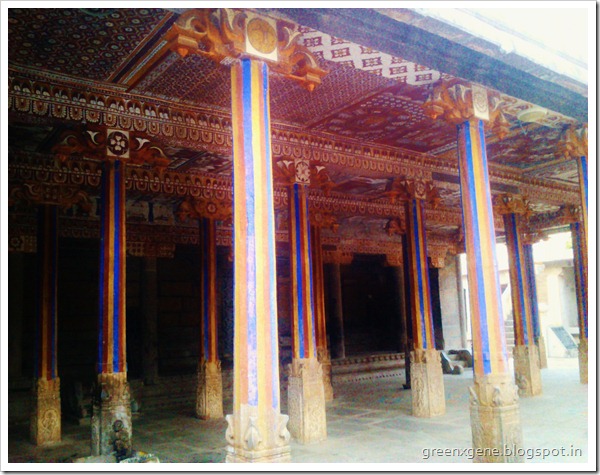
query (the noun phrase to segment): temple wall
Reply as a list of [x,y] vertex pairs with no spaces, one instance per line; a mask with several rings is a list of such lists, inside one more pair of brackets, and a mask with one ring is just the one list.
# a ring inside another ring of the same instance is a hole
[[446,265],[439,269],[439,286],[441,306],[442,323],[445,347],[446,350],[462,348],[461,337],[459,297],[457,287],[456,261],[453,256],[446,259]]

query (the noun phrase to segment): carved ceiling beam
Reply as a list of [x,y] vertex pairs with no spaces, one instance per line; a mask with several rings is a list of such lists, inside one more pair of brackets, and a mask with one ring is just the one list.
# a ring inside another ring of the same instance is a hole
[[[145,98],[120,91],[108,91],[92,85],[85,91],[71,85],[59,85],[37,78],[23,77],[24,73],[12,70],[9,79],[8,111],[20,120],[39,120],[44,117],[61,121],[85,121],[91,125],[100,125],[145,133],[149,137],[160,136],[161,142],[205,150],[230,157],[232,143],[230,114],[218,111],[210,111],[189,105],[182,106],[155,99],[150,102]],[[367,145],[347,139],[325,137],[315,133],[308,134],[282,124],[272,124],[272,148],[274,157],[306,157],[312,167],[337,167],[344,170],[353,169],[357,175],[372,176],[407,176],[418,173],[425,173],[424,178],[431,178],[432,173],[443,173],[457,178],[458,172],[456,161],[378,145]],[[489,169],[492,182],[518,187],[521,193],[552,204],[576,203],[580,200],[578,187],[535,178],[501,165],[490,163]]]

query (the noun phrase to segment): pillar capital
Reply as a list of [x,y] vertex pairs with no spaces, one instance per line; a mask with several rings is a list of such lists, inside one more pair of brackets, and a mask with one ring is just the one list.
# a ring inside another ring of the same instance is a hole
[[405,189],[409,199],[416,199],[425,201],[431,204],[435,208],[437,207],[441,200],[438,189],[437,188],[432,181],[419,178],[412,178],[408,177],[404,182]]
[[274,180],[285,186],[291,186],[295,184],[306,185],[311,185],[311,170],[309,160],[295,157],[294,159],[282,158],[276,161],[273,171]]
[[426,201],[432,204],[435,209],[441,200],[439,193],[433,181],[420,177],[415,177],[409,176],[407,177],[395,177],[387,184],[386,189],[382,194],[388,198],[393,205],[399,201],[407,201],[412,199],[416,199]]
[[583,218],[582,214],[582,210],[580,206],[576,205],[564,205],[560,207],[558,214],[559,221],[563,224],[570,224],[578,222],[581,222]]
[[271,70],[298,82],[311,92],[319,84],[326,71],[320,68],[315,58],[309,50],[297,42],[299,34],[292,23],[247,11],[224,8],[220,9],[195,9],[184,12],[165,35],[171,49],[184,57],[190,54],[197,54],[222,64],[230,64],[236,60],[246,57],[265,61]]
[[180,221],[186,221],[189,219],[200,219],[205,218],[213,220],[226,221],[231,221],[232,217],[232,204],[212,199],[186,197],[178,206],[175,214]]
[[129,164],[138,165],[150,165],[161,168],[169,164],[170,160],[160,146],[149,136],[142,133],[106,127],[87,125],[89,126],[80,126],[65,130],[59,137],[58,141],[51,147],[51,152],[55,154],[58,160],[63,163],[70,158],[79,158],[84,157],[101,161],[106,160],[121,160]]
[[494,211],[500,215],[513,214],[517,214],[529,216],[531,212],[530,207],[529,200],[524,196],[507,193],[503,193],[495,196],[493,199],[493,203]]
[[510,125],[501,109],[503,101],[497,96],[488,97],[488,93],[486,89],[478,85],[472,84],[468,86],[457,84],[449,86],[446,82],[442,81],[435,86],[433,91],[423,105],[424,110],[426,115],[433,119],[441,118],[454,125],[471,120],[480,120],[485,121],[495,135],[502,139],[508,134]]
[[564,130],[561,135],[558,146],[559,151],[566,159],[577,159],[583,156],[587,157],[588,153],[588,124],[573,124]]

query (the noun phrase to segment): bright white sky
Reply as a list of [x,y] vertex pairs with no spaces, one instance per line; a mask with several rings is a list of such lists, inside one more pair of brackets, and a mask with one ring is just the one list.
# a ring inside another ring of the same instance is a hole
[[591,32],[588,25],[595,25],[594,2],[564,2],[474,2],[470,4],[479,8],[471,8],[468,2],[462,2],[455,8],[414,8],[420,13],[440,20],[498,45],[507,53],[513,52],[548,68],[577,80],[588,85],[588,66],[590,58],[595,58],[595,26]]

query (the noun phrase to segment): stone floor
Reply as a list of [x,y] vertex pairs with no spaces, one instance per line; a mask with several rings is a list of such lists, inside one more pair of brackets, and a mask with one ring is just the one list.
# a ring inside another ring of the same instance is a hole
[[[329,462],[354,463],[471,463],[467,453],[459,454],[460,449],[470,449],[471,443],[467,389],[472,380],[472,370],[467,370],[463,375],[444,375],[447,409],[446,415],[430,419],[418,419],[411,416],[411,391],[402,390],[402,378],[386,378],[357,382],[345,382],[335,385],[336,399],[327,405],[328,439],[322,443],[304,446],[291,441],[292,462],[301,463],[324,463]],[[520,401],[524,446],[528,452],[526,462],[582,463],[588,461],[588,386],[579,384],[577,359],[550,360],[550,368],[542,370],[544,395]],[[192,408],[174,408],[160,413],[142,413],[134,418],[134,448],[157,455],[162,463],[207,463],[224,462],[225,420],[202,421],[193,417]],[[63,428],[63,443],[51,448],[39,449],[28,443],[26,426],[10,428],[8,440],[8,462],[63,462],[89,454],[89,428],[67,424]],[[426,456],[429,449],[455,449],[451,456]],[[580,449],[581,455],[573,457],[571,449]],[[231,401],[226,401],[225,410],[231,412]],[[12,464],[3,466],[3,470],[20,467]],[[367,465],[352,469],[366,470]],[[595,427],[591,426],[590,434],[595,434]],[[563,447],[563,455],[556,454]],[[591,461],[596,459],[593,451]],[[542,455],[545,448],[548,456]]]

